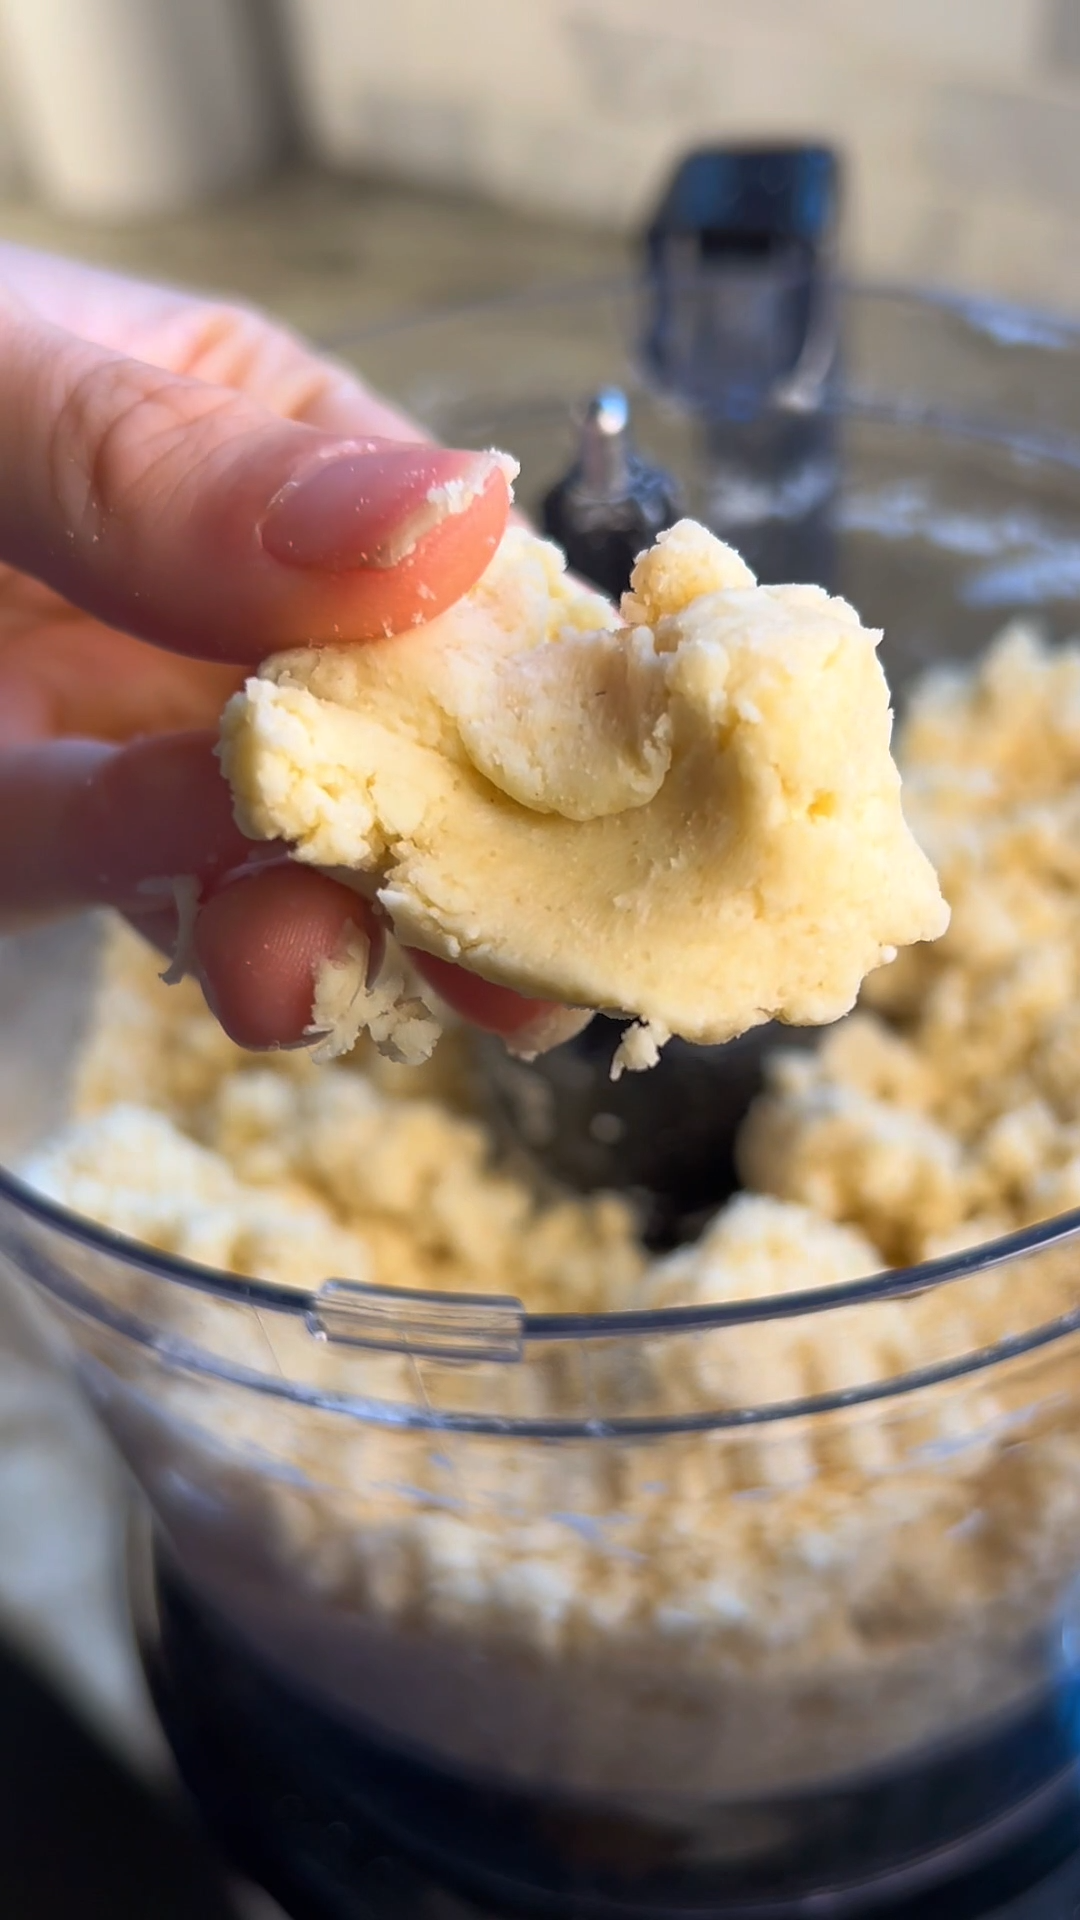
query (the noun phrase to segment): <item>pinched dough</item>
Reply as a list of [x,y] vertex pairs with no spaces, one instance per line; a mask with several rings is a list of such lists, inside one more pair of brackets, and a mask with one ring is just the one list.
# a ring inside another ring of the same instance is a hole
[[863,977],[901,947],[941,935],[949,918],[931,866],[906,826],[890,743],[889,694],[870,632],[846,603],[810,586],[760,587],[737,555],[694,522],[681,521],[640,557],[621,614],[567,576],[556,548],[512,528],[476,589],[430,625],[380,642],[278,654],[226,706],[220,752],[244,832],[287,841],[298,859],[350,876],[384,906],[402,943],[452,960],[532,997],[635,1015],[648,1030],[625,1064],[647,1065],[670,1034],[716,1044],[772,1017],[803,1025],[833,1021],[852,1006]]

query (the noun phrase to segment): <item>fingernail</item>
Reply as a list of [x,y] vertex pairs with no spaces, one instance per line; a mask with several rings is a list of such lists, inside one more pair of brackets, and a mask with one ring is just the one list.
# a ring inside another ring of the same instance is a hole
[[409,557],[420,541],[448,517],[465,512],[489,486],[494,474],[501,471],[509,488],[519,468],[511,457],[493,450],[481,453],[412,445],[332,452],[284,486],[271,503],[260,529],[263,548],[275,560],[294,567],[332,571],[393,568]]
[[588,1026],[594,1015],[594,1011],[560,1006],[553,1006],[513,1032],[502,1036],[504,1045],[509,1053],[515,1057],[528,1062],[575,1037]]

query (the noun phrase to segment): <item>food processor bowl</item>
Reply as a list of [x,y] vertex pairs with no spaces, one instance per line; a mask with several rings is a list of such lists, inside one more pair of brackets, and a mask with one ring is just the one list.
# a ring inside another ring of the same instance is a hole
[[[134,1613],[155,1695],[183,1773],[233,1858],[298,1916],[352,1915],[391,1861],[498,1912],[639,1916],[897,1912],[946,1886],[944,1913],[979,1912],[1080,1845],[1080,1212],[908,1271],[718,1305],[592,1316],[525,1314],[508,1272],[501,1297],[380,1291],[345,1273],[293,1288],[199,1268],[126,1240],[34,1195],[13,1170],[0,1176],[0,1237],[7,1269],[43,1313],[141,1490],[132,1550]],[[845,293],[845,385],[837,401],[834,529],[839,585],[868,622],[886,626],[885,668],[901,690],[930,664],[973,657],[1015,615],[1060,638],[1080,629],[1080,331],[1005,309],[905,292]],[[522,461],[521,500],[532,507],[566,462],[569,404],[614,379],[632,394],[638,438],[700,508],[709,480],[696,421],[653,399],[635,373],[637,291],[611,286],[517,301],[370,336],[348,348],[367,376],[456,443],[508,446]],[[0,1016],[5,1062],[0,1158],[12,1170],[63,1115],[73,1055],[89,1014],[100,926],[91,919],[0,943]]]

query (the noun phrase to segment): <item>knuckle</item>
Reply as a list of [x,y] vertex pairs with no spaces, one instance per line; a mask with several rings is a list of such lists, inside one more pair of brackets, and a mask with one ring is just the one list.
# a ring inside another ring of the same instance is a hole
[[214,303],[199,310],[193,317],[187,337],[182,372],[199,381],[240,391],[266,404],[280,414],[290,410],[286,404],[291,391],[311,381],[320,364],[305,343],[284,324],[270,319],[256,309],[234,303]]
[[270,318],[258,310],[234,303],[212,304],[195,315],[187,338],[182,371],[195,379],[243,393],[284,419],[301,420],[341,383],[344,370],[327,361],[285,323]]
[[202,304],[189,312],[186,318],[178,371],[191,378],[217,385],[237,386],[245,369],[258,354],[260,337],[269,324],[258,312],[239,303],[217,301]]
[[109,360],[90,352],[76,355],[61,382],[61,391],[53,411],[46,456],[50,489],[72,541],[96,540],[128,515],[137,495],[141,513],[149,509],[167,477],[178,447],[206,409],[192,406],[192,393],[169,375],[142,363],[123,359]]

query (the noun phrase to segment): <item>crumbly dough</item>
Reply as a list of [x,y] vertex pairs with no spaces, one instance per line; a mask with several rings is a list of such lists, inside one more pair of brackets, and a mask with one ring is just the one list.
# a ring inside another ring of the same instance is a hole
[[773,1063],[772,1088],[743,1131],[740,1168],[746,1181],[866,1232],[890,1261],[911,1262],[982,1241],[1080,1204],[1080,650],[1048,650],[1031,630],[1019,625],[999,638],[976,676],[937,673],[914,699],[904,726],[902,759],[906,804],[953,908],[950,930],[936,946],[914,949],[867,983],[862,1011],[834,1031],[814,1055],[782,1055]]
[[253,1056],[236,1047],[213,1023],[192,980],[162,991],[156,955],[120,926],[109,937],[95,1019],[76,1076],[71,1124],[37,1152],[26,1172],[36,1188],[165,1252],[290,1286],[339,1277],[382,1285],[465,1292],[519,1290],[534,1310],[556,1309],[574,1298],[585,1311],[621,1304],[643,1265],[629,1210],[613,1196],[543,1205],[525,1177],[493,1165],[487,1135],[475,1116],[460,1034],[449,1034],[434,1061],[417,1068],[393,1066],[368,1041],[343,1063],[320,1068],[307,1054],[290,1050]]
[[372,967],[371,943],[358,928],[347,935],[343,947],[322,960],[317,971],[309,1033],[315,1042],[311,1056],[317,1065],[351,1052],[362,1034],[367,1035],[381,1055],[401,1065],[416,1066],[429,1059],[443,1031],[442,1021],[398,949],[387,949],[377,970]]
[[[179,1291],[111,1277],[119,1303],[257,1375],[265,1391],[239,1392],[181,1369],[98,1368],[98,1401],[199,1577],[253,1634],[350,1710],[462,1768],[654,1807],[661,1788],[704,1859],[720,1845],[706,1803],[887,1764],[1012,1708],[1042,1685],[1074,1580],[1080,1525],[1080,1359],[1076,1336],[912,1392],[889,1383],[1033,1331],[1080,1306],[1076,1251],[1065,1245],[901,1298],[639,1341],[540,1345],[515,1364],[463,1367],[317,1342],[300,1322]],[[933,678],[913,705],[899,753],[914,819],[955,910],[947,937],[871,977],[861,1007],[812,1054],[781,1058],[741,1142],[747,1186],[692,1246],[649,1261],[619,1198],[552,1200],[490,1155],[459,1030],[419,1069],[391,1066],[364,1040],[349,1058],[320,1069],[301,1053],[246,1057],[216,1029],[191,983],[162,988],[154,959],[130,934],[115,934],[67,1128],[25,1170],[44,1192],[161,1247],[289,1284],[335,1275],[388,1286],[515,1295],[533,1312],[695,1306],[855,1285],[884,1267],[976,1241],[1080,1202],[1080,647],[1050,652],[1021,630],[1005,635],[975,674]],[[440,1413],[554,1421],[586,1410],[594,1430],[559,1442],[438,1427]],[[697,1430],[619,1440],[604,1425],[628,1413],[639,1420],[714,1416]],[[833,1412],[721,1423],[749,1406],[775,1412],[821,1394],[838,1396]],[[317,1406],[273,1395],[283,1373],[313,1390]],[[843,1395],[877,1384],[883,1397],[849,1407]],[[362,1420],[334,1412],[339,1394],[362,1404]]]
[[245,833],[288,841],[298,859],[360,876],[389,913],[399,938],[536,998],[638,1015],[646,1031],[631,1039],[618,1065],[647,1067],[670,1034],[717,1043],[773,1016],[803,1025],[830,1022],[851,1008],[863,977],[901,947],[940,935],[949,918],[929,863],[905,825],[890,744],[889,696],[870,633],[847,604],[812,587],[759,587],[739,557],[699,526],[684,520],[638,560],[620,627],[610,606],[566,577],[557,549],[513,528],[475,590],[427,627],[379,643],[277,654],[226,707],[220,753]]

